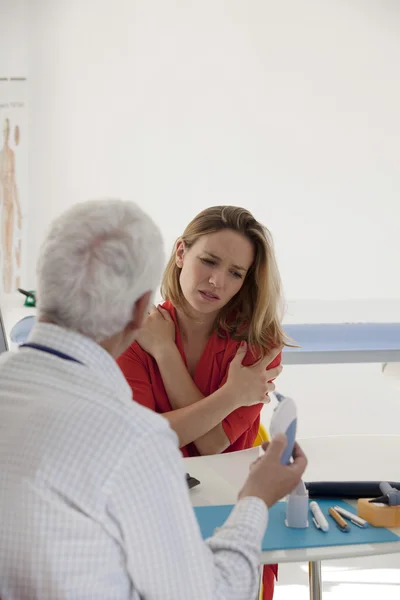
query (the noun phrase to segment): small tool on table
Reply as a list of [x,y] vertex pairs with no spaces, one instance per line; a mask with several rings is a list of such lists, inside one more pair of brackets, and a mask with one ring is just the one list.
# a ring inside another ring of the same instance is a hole
[[310,509],[313,515],[313,521],[316,528],[322,530],[320,531],[327,532],[329,529],[329,525],[323,513],[318,504],[313,500],[310,504]]
[[364,518],[372,525],[376,527],[384,527],[389,528],[396,527],[400,527],[400,489],[395,489],[399,486],[396,484],[392,485],[387,482],[382,482],[378,485],[382,495],[371,499],[361,498],[358,500],[357,507],[358,516]]
[[379,487],[382,493],[382,496],[369,500],[370,503],[379,503],[384,504],[390,506],[400,506],[400,491],[393,487],[387,482],[382,482]]
[[329,507],[329,513],[330,515],[335,521],[340,530],[344,532],[349,532],[350,530],[349,526],[347,523],[335,509],[331,507],[330,509]]
[[339,506],[334,506],[334,510],[338,513],[343,517],[348,520],[353,524],[361,528],[364,528],[368,526],[368,522],[365,520],[361,518],[356,514],[345,509]]

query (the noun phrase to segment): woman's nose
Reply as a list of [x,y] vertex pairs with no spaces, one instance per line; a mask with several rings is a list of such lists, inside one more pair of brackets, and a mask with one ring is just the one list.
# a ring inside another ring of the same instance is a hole
[[218,272],[213,272],[209,279],[209,283],[214,286],[214,287],[219,288],[223,287],[224,277],[222,273]]

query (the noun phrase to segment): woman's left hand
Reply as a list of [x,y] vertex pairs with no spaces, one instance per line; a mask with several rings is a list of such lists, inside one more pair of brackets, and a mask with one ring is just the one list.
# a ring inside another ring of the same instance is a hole
[[152,309],[148,315],[143,325],[140,330],[136,340],[145,352],[151,355],[156,361],[158,354],[164,352],[175,343],[175,323],[167,310],[159,306]]

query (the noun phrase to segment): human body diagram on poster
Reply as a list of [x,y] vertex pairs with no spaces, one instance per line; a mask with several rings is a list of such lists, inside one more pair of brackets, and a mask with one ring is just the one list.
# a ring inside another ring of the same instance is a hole
[[[12,292],[20,286],[21,250],[22,214],[17,185],[15,153],[10,144],[11,132],[10,118],[5,118],[2,123],[2,146],[0,146],[0,185],[1,243],[0,247],[2,271],[1,284],[2,291],[6,293]],[[14,128],[14,143],[17,148],[19,143],[20,131],[17,124]]]

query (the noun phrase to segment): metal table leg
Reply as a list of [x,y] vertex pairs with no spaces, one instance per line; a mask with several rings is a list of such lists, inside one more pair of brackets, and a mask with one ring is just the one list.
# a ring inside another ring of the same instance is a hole
[[309,562],[309,582],[310,596],[310,600],[322,600],[322,591],[321,568],[321,561],[315,561],[313,562]]

